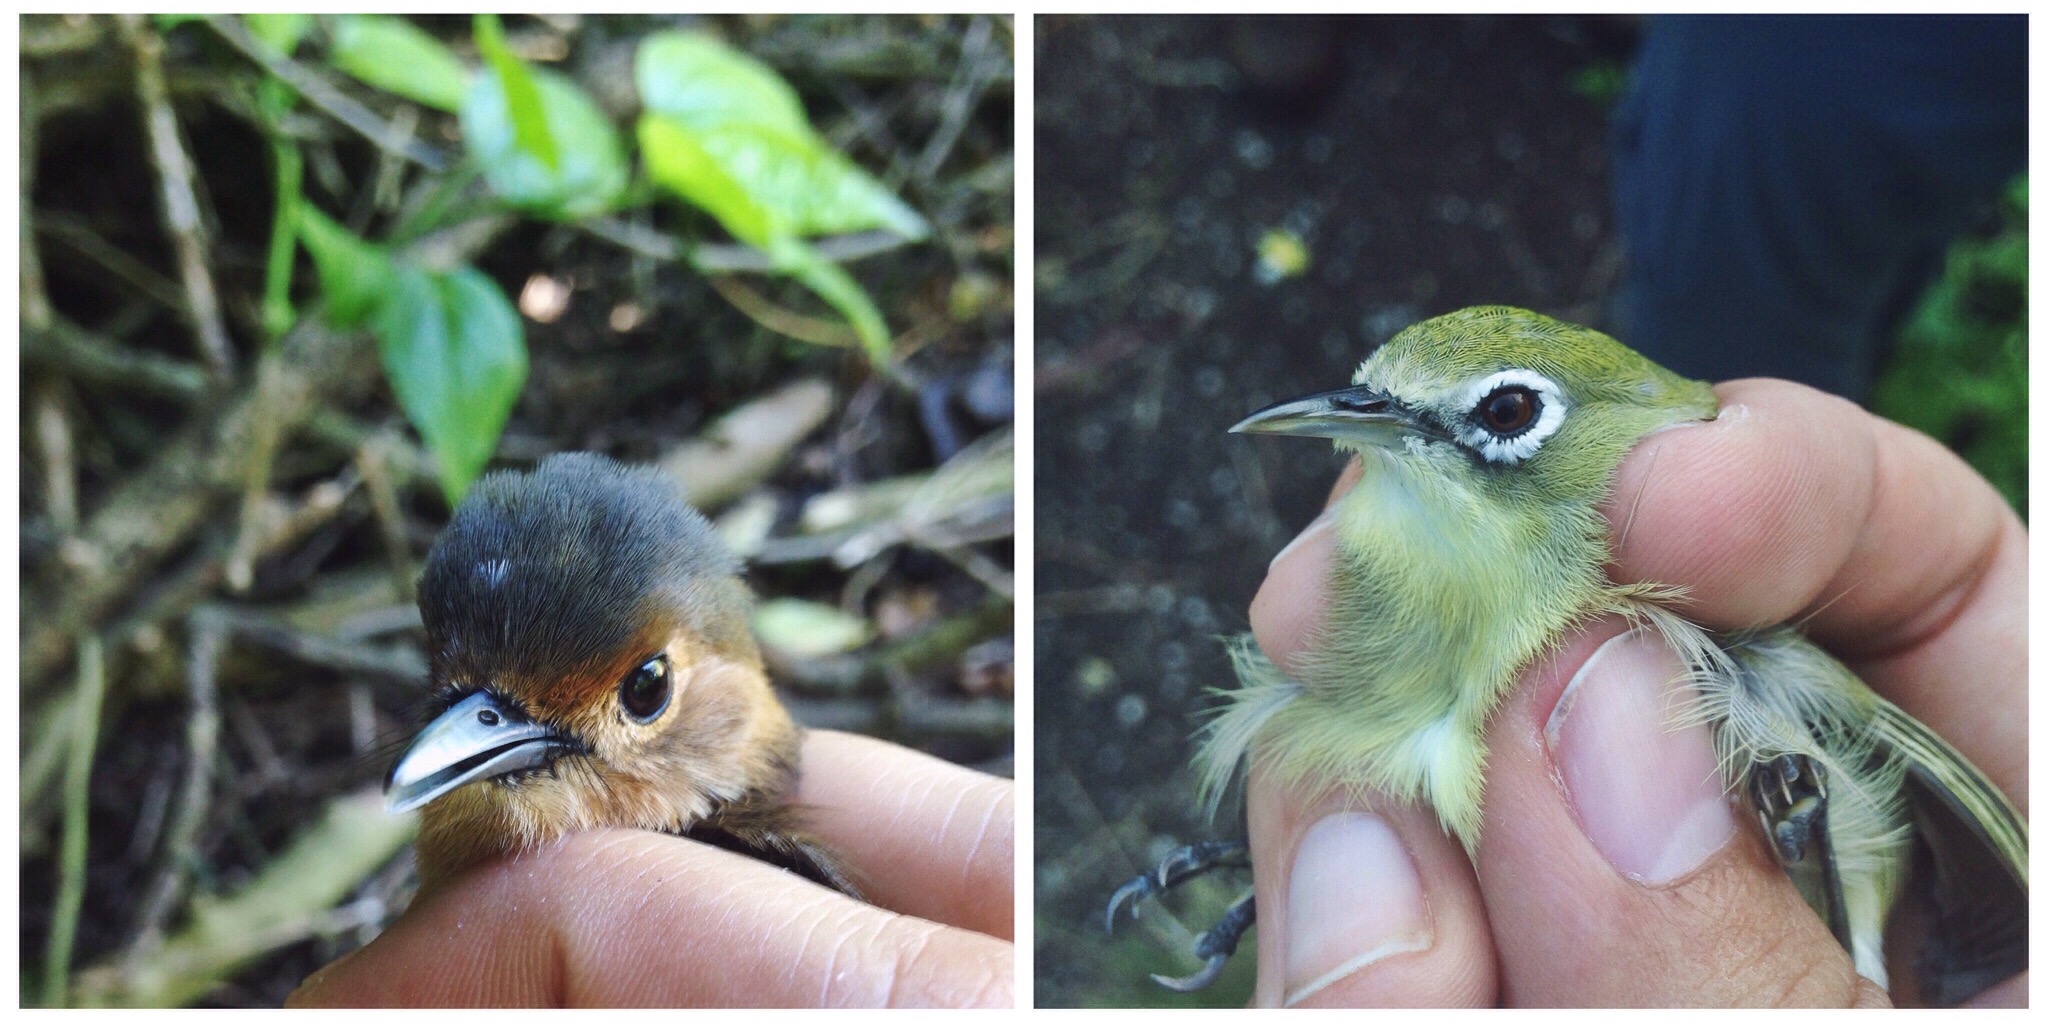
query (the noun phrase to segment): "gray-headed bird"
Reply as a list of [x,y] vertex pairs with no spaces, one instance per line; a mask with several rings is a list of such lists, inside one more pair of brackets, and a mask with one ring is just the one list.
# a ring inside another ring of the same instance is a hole
[[[1666,426],[1716,417],[1717,399],[1707,384],[1678,377],[1603,334],[1514,308],[1480,306],[1408,327],[1363,362],[1349,387],[1275,405],[1245,418],[1232,431],[1328,438],[1363,461],[1363,478],[1331,510],[1337,555],[1322,623],[1290,676],[1243,637],[1233,649],[1239,681],[1206,729],[1196,764],[1209,810],[1248,760],[1285,788],[1339,784],[1434,808],[1445,829],[1473,852],[1480,834],[1486,721],[1523,670],[1577,626],[1614,614],[1661,635],[1684,660],[1690,722],[1710,725],[1728,793],[1755,813],[1782,865],[1867,978],[1885,986],[1883,929],[1918,848],[1931,854],[1934,916],[1922,965],[1926,997],[1954,1003],[2026,967],[2027,827],[2010,802],[1964,757],[1790,627],[1712,634],[1675,613],[1682,590],[1609,582],[1607,525],[1599,511],[1617,467],[1640,438]],[[1116,893],[1108,917],[1213,866],[1244,865],[1243,843],[1208,843],[1184,849]],[[1255,914],[1248,896],[1195,944],[1204,969],[1184,979],[1154,977],[1172,988],[1200,988],[1214,979]]]
[[397,811],[422,809],[418,849],[422,891],[432,890],[480,860],[592,827],[633,827],[691,837],[759,857],[849,894],[856,892],[832,854],[809,835],[789,797],[797,776],[801,733],[770,687],[750,625],[751,598],[737,561],[664,475],[586,453],[545,458],[531,473],[497,472],[479,479],[429,553],[417,596],[428,639],[429,673],[442,712],[421,730],[387,777],[388,806]]

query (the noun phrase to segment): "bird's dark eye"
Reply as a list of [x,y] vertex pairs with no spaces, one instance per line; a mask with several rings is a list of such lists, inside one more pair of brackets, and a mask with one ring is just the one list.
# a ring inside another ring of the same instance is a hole
[[619,695],[621,706],[629,716],[642,723],[650,722],[665,709],[672,691],[669,659],[665,655],[657,654],[626,675],[620,682]]
[[1478,405],[1475,412],[1478,421],[1489,432],[1498,437],[1507,437],[1521,433],[1534,423],[1541,409],[1541,400],[1531,388],[1519,385],[1505,385],[1489,393]]

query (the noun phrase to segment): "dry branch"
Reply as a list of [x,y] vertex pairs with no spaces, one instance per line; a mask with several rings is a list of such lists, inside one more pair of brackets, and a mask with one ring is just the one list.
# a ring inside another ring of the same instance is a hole
[[195,188],[192,161],[180,137],[162,66],[162,42],[142,15],[120,15],[120,24],[126,40],[135,53],[137,93],[143,108],[151,158],[158,172],[164,225],[173,242],[185,291],[186,307],[202,355],[216,376],[225,379],[233,373],[234,359],[206,256],[212,248],[205,232]]
[[51,313],[42,329],[25,326],[22,338],[24,360],[32,366],[87,382],[186,400],[195,399],[206,390],[207,374],[194,364],[147,351],[131,349],[111,339],[82,327],[59,314]]
[[[86,520],[75,548],[79,561],[43,569],[25,593],[45,615],[23,629],[22,679],[25,692],[34,695],[67,658],[72,639],[107,620],[151,571],[190,541],[244,481],[246,463],[259,434],[273,431],[286,440],[323,405],[350,403],[377,381],[363,336],[332,331],[310,315],[279,342],[277,372],[244,389],[216,415],[187,428],[155,455],[148,468],[122,481]],[[482,250],[511,224],[509,219],[491,216],[421,240],[410,252],[428,267],[454,264]],[[191,594],[189,601],[157,613],[172,620],[183,616],[200,597]],[[220,570],[217,559],[202,572],[217,583]]]

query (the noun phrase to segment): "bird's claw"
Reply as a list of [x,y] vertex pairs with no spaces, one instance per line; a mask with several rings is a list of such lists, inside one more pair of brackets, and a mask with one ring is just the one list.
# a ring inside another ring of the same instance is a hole
[[1153,871],[1133,878],[1118,888],[1108,902],[1105,914],[1105,931],[1113,932],[1118,910],[1127,905],[1132,919],[1138,919],[1143,899],[1169,891],[1184,882],[1218,867],[1247,867],[1249,845],[1242,841],[1213,840],[1179,847],[1167,854]]
[[1229,954],[1219,954],[1209,957],[1201,970],[1183,977],[1174,977],[1156,973],[1149,975],[1155,982],[1164,987],[1177,992],[1194,992],[1207,988],[1219,977],[1229,958]]
[[[1105,915],[1105,930],[1113,932],[1118,911],[1127,907],[1133,919],[1139,918],[1143,900],[1170,890],[1191,879],[1219,867],[1249,867],[1249,845],[1242,841],[1209,841],[1180,847],[1167,854],[1155,868],[1124,883],[1110,896]],[[1200,970],[1183,977],[1156,974],[1150,975],[1160,986],[1184,993],[1204,989],[1216,981],[1254,919],[1254,898],[1248,894],[1228,909],[1218,923],[1195,939],[1192,955],[1204,962]]]
[[1128,901],[1131,919],[1135,920],[1140,917],[1142,899],[1164,890],[1165,886],[1156,881],[1150,874],[1139,876],[1119,887],[1108,902],[1105,918],[1105,932],[1113,932],[1117,913]]
[[1167,988],[1182,992],[1198,991],[1211,985],[1219,976],[1245,934],[1254,923],[1256,915],[1255,898],[1248,894],[1232,905],[1215,925],[1197,937],[1192,948],[1193,955],[1204,960],[1204,966],[1192,974],[1179,978],[1157,974],[1150,975],[1154,981]]

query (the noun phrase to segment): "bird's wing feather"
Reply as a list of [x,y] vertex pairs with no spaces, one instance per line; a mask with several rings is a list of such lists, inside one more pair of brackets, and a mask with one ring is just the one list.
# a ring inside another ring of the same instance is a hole
[[1934,923],[1921,958],[1920,972],[1927,1000],[1944,1005],[1959,1002],[2028,967],[2027,825],[2008,801],[1968,760],[1923,725],[1888,702],[1882,704],[1877,724],[1879,738],[1906,766],[1906,781],[1917,830],[1932,856]]
[[804,807],[792,804],[745,802],[726,804],[705,819],[676,834],[759,859],[859,900],[863,896],[849,869],[825,844],[813,836],[803,822]]

